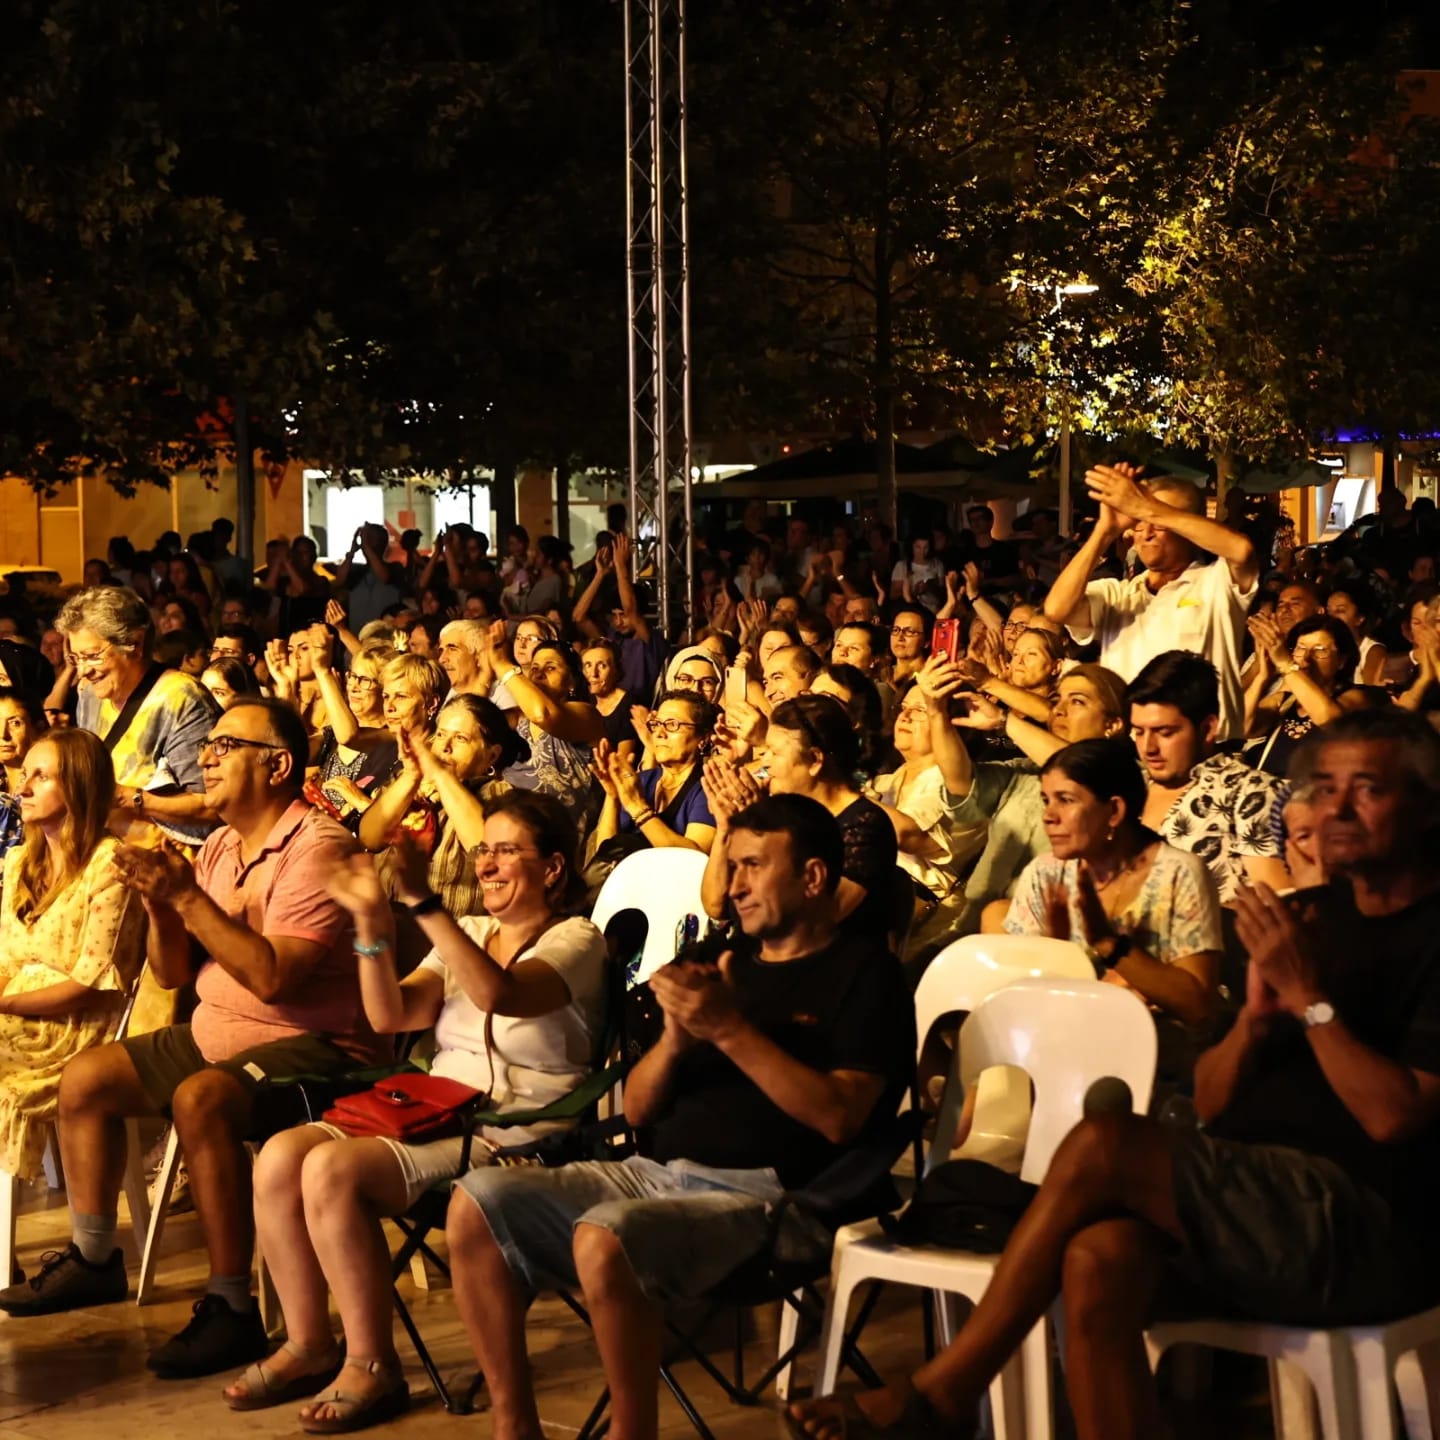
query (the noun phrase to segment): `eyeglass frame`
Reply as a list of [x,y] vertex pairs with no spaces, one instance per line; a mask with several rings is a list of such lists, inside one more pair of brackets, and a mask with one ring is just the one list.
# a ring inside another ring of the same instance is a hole
[[538,855],[542,853],[537,846],[519,846],[509,842],[500,842],[492,847],[483,841],[467,850],[467,854],[473,863],[492,856],[498,860],[505,859],[513,859],[522,854],[531,853]]
[[674,736],[683,728],[698,730],[700,726],[695,722],[678,720],[672,717],[663,719],[657,716],[652,715],[645,720],[645,727],[652,734],[662,730],[668,735]]
[[264,749],[276,751],[287,748],[272,742],[265,742],[227,735],[207,736],[198,747],[199,752],[209,751],[218,759],[224,759],[234,750],[240,748]]

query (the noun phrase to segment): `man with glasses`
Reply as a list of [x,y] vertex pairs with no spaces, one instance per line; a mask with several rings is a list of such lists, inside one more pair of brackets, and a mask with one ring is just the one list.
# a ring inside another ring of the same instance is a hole
[[118,782],[111,828],[123,837],[155,837],[151,825],[168,837],[184,844],[198,844],[214,826],[214,814],[203,791],[197,748],[219,712],[215,701],[198,679],[177,669],[165,670],[151,662],[154,634],[149,610],[138,594],[122,587],[104,586],[81,592],[66,602],[55,622],[74,661],[79,688],[75,724],[99,736],[110,751]]
[[[1244,710],[1240,674],[1246,607],[1256,592],[1259,562],[1250,538],[1206,516],[1204,492],[1182,480],[1167,476],[1140,484],[1138,468],[1123,464],[1088,470],[1085,481],[1091,498],[1099,502],[1099,518],[1092,533],[1065,568],[1045,599],[1044,614],[1066,626],[1078,644],[1099,643],[1099,662],[1129,683],[1153,657],[1178,647],[1206,657],[1218,671],[1220,689],[1218,741],[1239,739],[1244,733]],[[1130,530],[1144,571],[1130,580],[1090,578],[1117,540]]]
[[210,1282],[189,1326],[150,1354],[149,1367],[164,1378],[185,1378],[240,1367],[268,1353],[266,1332],[250,1294],[253,1230],[246,1138],[250,1135],[256,1098],[272,1077],[336,1074],[382,1059],[384,1049],[363,1018],[350,917],[326,894],[326,879],[360,850],[353,836],[301,798],[308,743],[295,711],[276,699],[240,699],[220,716],[200,750],[206,795],[225,825],[208,838],[193,867],[176,852],[127,846],[116,856],[123,880],[143,897],[148,919],[147,962],[158,983],[169,990],[194,983],[198,1004],[190,1021],[85,1051],[62,1075],[59,1105],[62,1151],[72,1216],[72,1242],[29,1279],[0,1292],[0,1307],[20,1317],[120,1301],[128,1290],[123,1254],[115,1245],[117,1199],[125,1161],[125,1118],[160,1114],[172,1119],[182,1147],[209,1256]]
[[1233,906],[1240,887],[1260,881],[1282,890],[1290,883],[1272,816],[1285,791],[1284,781],[1252,768],[1235,756],[1216,752],[1220,685],[1214,667],[1201,656],[1177,649],[1155,657],[1126,688],[1126,708],[1132,735],[1150,790],[1142,821],[1171,844],[1199,856],[1210,870],[1223,905]]

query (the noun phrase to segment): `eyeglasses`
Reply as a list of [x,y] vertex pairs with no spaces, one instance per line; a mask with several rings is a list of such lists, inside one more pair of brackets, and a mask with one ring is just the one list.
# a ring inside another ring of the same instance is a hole
[[380,682],[373,678],[352,674],[347,677],[347,684],[353,687],[363,689],[376,690],[380,688]]
[[270,742],[256,741],[228,735],[220,735],[210,737],[201,742],[200,748],[201,753],[208,750],[217,758],[223,759],[236,749],[247,748],[274,750],[281,748]]
[[1322,659],[1335,656],[1338,652],[1336,648],[1331,646],[1304,647],[1298,646],[1292,650],[1292,657],[1298,662],[1302,661],[1311,655]]
[[95,667],[102,663],[113,647],[106,645],[101,651],[93,654],[84,654],[72,651],[71,659],[77,671]]
[[492,846],[482,842],[469,851],[473,860],[480,861],[493,857],[497,860],[511,860],[522,854],[540,854],[536,847],[525,847],[506,842],[502,842]]
[[683,689],[714,690],[718,688],[719,682],[715,676],[703,676],[699,677],[683,674],[676,675],[674,682],[674,689]]
[[697,728],[696,723],[680,721],[672,718],[662,719],[652,716],[646,721],[646,728],[652,733],[657,733],[661,731],[668,735],[673,736],[683,729],[689,729],[693,730]]
[[889,633],[893,636],[903,638],[918,638],[923,636],[924,632],[922,628],[910,627],[892,626]]

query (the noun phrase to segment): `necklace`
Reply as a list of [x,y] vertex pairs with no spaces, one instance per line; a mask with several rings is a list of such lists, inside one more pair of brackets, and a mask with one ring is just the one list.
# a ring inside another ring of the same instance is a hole
[[1094,878],[1097,890],[1105,890],[1127,875],[1137,869],[1143,852],[1143,848],[1123,860],[1109,876],[1102,880],[1095,875],[1095,869],[1092,862],[1091,869],[1092,878]]

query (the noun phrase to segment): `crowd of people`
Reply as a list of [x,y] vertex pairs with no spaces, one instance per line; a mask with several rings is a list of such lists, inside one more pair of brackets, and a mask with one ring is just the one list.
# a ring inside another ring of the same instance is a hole
[[[524,1340],[528,1300],[557,1283],[582,1290],[611,1392],[613,1435],[653,1437],[664,1306],[699,1297],[767,1241],[769,1204],[884,1128],[915,1077],[913,983],[945,944],[985,930],[1069,940],[1156,1017],[1165,1118],[1098,1116],[1077,1127],[1018,1225],[987,1297],[941,1356],[888,1389],[791,1407],[797,1434],[907,1437],[963,1434],[990,1379],[1057,1294],[1066,1302],[1070,1402],[1082,1437],[1158,1433],[1140,1334],[1156,1303],[1183,1283],[1193,1304],[1312,1324],[1397,1315],[1440,1299],[1440,1259],[1423,1218],[1440,1092],[1440,848],[1440,530],[1434,506],[1385,491],[1379,512],[1325,546],[1298,550],[1277,512],[1212,519],[1197,487],[1117,461],[1085,476],[1097,519],[1072,540],[1041,510],[1003,538],[988,507],[902,545],[879,523],[817,532],[754,501],[736,531],[696,537],[688,632],[657,618],[622,514],[580,566],[556,539],[451,526],[425,555],[418,534],[365,525],[332,569],[309,538],[272,541],[256,573],[231,553],[231,523],[139,553],[122,538],[49,610],[16,583],[0,607],[0,1165],[35,1176],[56,1123],[73,1225],[70,1244],[0,1293],[0,1309],[25,1317],[123,1299],[129,1282],[115,1234],[129,1118],[173,1124],[208,1252],[210,1279],[188,1325],[149,1356],[166,1379],[235,1371],[222,1396],[237,1411],[297,1401],[305,1430],[333,1434],[395,1417],[409,1394],[391,1336],[385,1219],[453,1180],[447,1231],[458,1307],[487,1386],[498,1440],[541,1434]],[[341,1076],[396,1061],[398,1036],[431,1035],[431,1073],[467,1085],[503,1116],[560,1100],[605,1062],[612,943],[586,917],[614,866],[652,847],[705,856],[696,942],[650,980],[654,1022],[622,1092],[637,1154],[540,1170],[495,1163],[538,1132],[502,1125],[415,1142],[326,1121],[260,1133],[272,1078]],[[273,1354],[250,1292],[256,1236],[275,1274],[288,1337]],[[823,1250],[829,1237],[792,1214],[792,1245]]]

